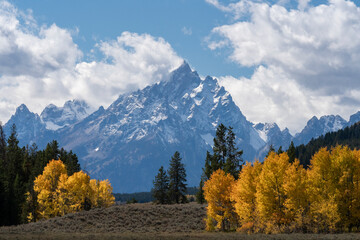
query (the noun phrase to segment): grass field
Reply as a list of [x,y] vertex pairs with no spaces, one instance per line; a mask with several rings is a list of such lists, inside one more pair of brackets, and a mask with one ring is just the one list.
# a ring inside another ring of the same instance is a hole
[[242,239],[246,240],[271,239],[360,239],[360,234],[289,234],[269,235],[259,234],[249,235],[238,233],[209,233],[204,231],[205,206],[194,203],[175,205],[155,205],[151,203],[133,204],[115,206],[105,209],[94,209],[51,219],[45,221],[9,227],[0,227],[0,239],[22,239],[26,240],[31,239],[89,239],[93,240],[102,239],[208,239]]

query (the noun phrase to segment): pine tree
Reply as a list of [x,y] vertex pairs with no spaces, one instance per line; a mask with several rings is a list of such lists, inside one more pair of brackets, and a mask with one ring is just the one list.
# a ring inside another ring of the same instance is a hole
[[296,151],[293,141],[291,141],[291,143],[287,151],[287,153],[289,157],[289,162],[292,163],[295,161],[295,152],[296,154],[295,150]]
[[212,161],[213,161],[212,165],[214,169],[212,170],[222,169],[224,168],[225,162],[227,155],[226,135],[227,128],[222,124],[220,124],[217,129],[216,132],[216,137],[214,138],[214,142],[213,151],[214,153],[212,157]]
[[223,169],[226,173],[230,173],[237,180],[240,171],[243,164],[242,157],[243,151],[238,151],[238,149],[235,145],[235,141],[236,137],[231,126],[227,128],[221,123],[216,130],[216,137],[214,138],[213,155],[207,152],[206,156],[205,165],[203,172],[206,178],[209,179],[212,173],[218,169]]
[[21,149],[18,145],[19,142],[17,138],[16,127],[14,123],[11,128],[11,133],[7,141],[6,156],[6,165],[7,163],[6,178],[7,185],[6,187],[8,191],[8,206],[7,211],[9,211],[8,221],[7,224],[17,224],[20,222],[21,212],[21,206],[25,199],[25,193],[24,182],[22,178],[23,174],[22,168],[23,158],[23,154]]
[[157,175],[156,176],[154,181],[153,182],[153,187],[152,192],[154,199],[155,197],[155,202],[159,203],[160,204],[164,204],[169,203],[168,196],[169,184],[169,180],[165,170],[164,170],[163,166],[161,166]]
[[0,226],[5,225],[7,216],[5,213],[7,198],[7,193],[5,188],[6,182],[5,184],[6,179],[5,176],[6,168],[5,163],[6,165],[6,158],[5,160],[6,152],[6,141],[4,132],[0,121],[0,209],[4,213],[0,215]]
[[232,127],[229,127],[228,130],[227,134],[226,139],[227,156],[224,168],[225,173],[229,173],[236,179],[237,179],[243,163],[241,157],[243,153],[243,151],[238,151],[238,149],[235,145],[235,135]]
[[197,193],[196,194],[196,199],[197,203],[201,204],[205,203],[204,192],[203,188],[204,184],[204,180],[202,178],[199,185],[199,189]]
[[169,181],[169,198],[171,202],[178,203],[183,203],[187,202],[186,195],[185,195],[187,190],[186,183],[186,172],[184,166],[184,165],[181,161],[180,153],[177,150],[172,157],[171,156],[170,167],[168,171]]
[[211,175],[214,170],[212,170],[216,167],[212,165],[213,161],[212,160],[212,156],[209,152],[208,150],[206,154],[205,165],[203,169],[203,173],[207,180],[208,179],[209,179]]

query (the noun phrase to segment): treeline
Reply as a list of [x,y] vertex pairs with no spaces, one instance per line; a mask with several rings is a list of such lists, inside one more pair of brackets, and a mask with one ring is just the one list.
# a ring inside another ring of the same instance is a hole
[[219,169],[212,173],[210,179],[205,182],[204,189],[205,198],[208,203],[206,228],[210,231],[217,229],[225,231],[236,230],[251,233],[310,232],[347,232],[360,230],[360,150],[352,150],[348,147],[337,146],[329,150],[322,148],[312,156],[309,167],[306,169],[296,160],[290,163],[288,154],[271,152],[262,164],[257,161],[253,164],[247,163],[239,173],[239,177],[236,181],[232,174]]
[[360,123],[355,123],[354,125],[345,128],[336,132],[331,132],[312,140],[304,146],[304,144],[300,145],[295,148],[295,152],[296,158],[298,158],[301,164],[306,168],[310,163],[310,159],[320,148],[325,147],[328,149],[337,145],[345,145],[352,149],[360,149]]
[[32,203],[26,200],[26,193],[31,194],[36,200],[36,194],[34,191],[34,179],[43,172],[44,168],[51,159],[61,159],[66,166],[67,173],[70,177],[74,173],[80,171],[80,167],[77,156],[72,151],[68,152],[61,148],[60,150],[58,144],[55,140],[48,144],[44,150],[38,150],[36,144],[32,144],[31,146],[21,147],[17,138],[16,127],[15,125],[12,126],[10,135],[7,140],[2,127],[0,124],[0,207],[1,211],[0,218],[0,225],[13,225],[27,222],[27,218],[30,212],[33,212],[36,205],[36,201]]
[[[124,203],[134,201],[134,200],[139,203],[143,203],[152,202],[155,200],[152,192],[138,192],[134,193],[117,193],[113,194],[115,198],[115,201],[118,202]],[[187,187],[186,192],[187,195],[195,195],[198,191],[199,189],[196,187]]]

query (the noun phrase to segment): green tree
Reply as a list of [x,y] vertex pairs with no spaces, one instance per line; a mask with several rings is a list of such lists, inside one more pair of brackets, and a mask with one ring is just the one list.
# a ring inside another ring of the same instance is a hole
[[171,202],[178,203],[183,203],[187,202],[186,195],[185,195],[187,190],[186,183],[186,172],[184,166],[184,165],[181,161],[180,153],[177,150],[172,157],[171,156],[170,167],[168,171],[169,181],[169,198]]
[[6,186],[8,193],[8,206],[7,210],[9,211],[8,220],[8,225],[17,224],[20,222],[21,210],[21,206],[25,199],[25,192],[23,175],[22,166],[23,158],[23,154],[22,150],[18,145],[19,142],[17,138],[16,127],[14,123],[11,128],[11,133],[7,141],[6,155],[7,167],[6,172],[7,186]]
[[158,173],[155,177],[155,179],[153,182],[153,186],[152,193],[156,203],[163,204],[169,203],[168,197],[169,183],[169,179],[167,175],[165,170],[164,170],[163,166],[161,166]]
[[241,170],[243,163],[241,156],[242,156],[243,152],[244,151],[238,151],[238,149],[235,145],[235,140],[236,138],[232,127],[230,126],[227,133],[226,138],[226,145],[227,151],[226,149],[227,156],[224,168],[225,173],[229,173],[236,179],[237,179]]
[[214,141],[213,152],[214,152],[213,156],[213,160],[218,166],[218,168],[222,169],[224,168],[225,162],[227,155],[226,135],[227,128],[222,124],[220,124],[217,129],[216,132],[216,138],[215,136]]
[[199,185],[199,189],[197,193],[196,194],[196,199],[197,203],[201,204],[205,203],[204,190],[203,191],[204,182],[203,178],[202,178]]
[[240,171],[243,164],[242,157],[243,151],[238,151],[238,149],[235,145],[236,136],[235,135],[232,127],[226,127],[221,123],[216,130],[216,136],[214,139],[213,154],[207,153],[205,163],[203,170],[206,179],[209,179],[213,172],[219,169],[223,169],[226,173],[230,173],[233,177],[237,179]]
[[290,163],[294,163],[295,159],[296,150],[294,144],[292,140],[290,144],[290,145],[287,151],[287,153],[289,157],[289,161]]
[[7,193],[5,188],[5,184],[6,178],[5,179],[6,168],[5,163],[6,165],[6,158],[5,160],[6,152],[6,141],[4,132],[0,121],[0,209],[2,210],[3,214],[0,215],[0,226],[5,225],[7,216],[5,213],[7,198]]

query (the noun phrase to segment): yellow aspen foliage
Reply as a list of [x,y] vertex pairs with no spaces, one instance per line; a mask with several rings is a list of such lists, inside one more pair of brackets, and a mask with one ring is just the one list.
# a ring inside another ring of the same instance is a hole
[[[90,177],[82,171],[76,172],[68,178],[66,168],[61,160],[51,160],[44,169],[43,173],[36,178],[34,182],[34,190],[37,194],[38,218],[48,218],[57,216],[61,216],[65,214],[82,210],[88,210],[92,207],[108,207],[114,204],[115,200],[114,196],[112,194],[112,188],[110,183],[108,180],[102,181],[94,180],[90,180]],[[28,217],[29,221],[37,220],[31,212]],[[31,201],[30,194],[28,194],[27,201]]]
[[236,212],[239,218],[240,231],[250,232],[254,232],[254,228],[256,224],[257,220],[256,205],[256,189],[260,174],[262,169],[262,165],[259,161],[255,161],[253,165],[251,163],[247,162],[240,173],[239,178],[234,185],[230,194],[230,198],[234,203],[235,212]]
[[322,231],[349,230],[354,226],[358,225],[360,214],[360,201],[359,203],[360,191],[359,187],[360,179],[360,153],[356,150],[351,150],[347,147],[337,146],[329,152],[324,148],[314,155],[311,161],[311,166],[308,172],[308,182],[309,196],[311,203],[310,211],[312,218],[317,226],[317,231]]
[[59,180],[62,175],[66,176],[66,168],[61,160],[51,160],[44,169],[43,173],[37,177],[34,182],[34,191],[37,192],[38,210],[40,218],[48,218],[58,216],[60,212],[58,201],[58,196],[57,189]]
[[115,198],[112,194],[112,187],[109,181],[110,180],[105,180],[101,181],[92,179],[91,181],[90,179],[90,186],[92,190],[91,202],[93,207],[108,207],[115,204]]
[[[61,179],[57,190],[59,198],[59,202],[61,203],[63,215],[64,214],[72,212],[75,212],[86,209],[87,210],[91,208],[90,199],[92,195],[92,190],[90,186],[90,177],[86,174],[81,171],[80,172],[76,172],[71,176],[66,179]],[[88,204],[88,209],[87,207]]]
[[329,151],[326,150],[326,148],[322,148],[312,157],[311,162],[310,170],[308,170],[308,186],[309,198],[311,203],[310,208],[310,214],[316,228],[315,231],[333,231],[336,229],[336,225],[340,220],[340,216],[337,210],[338,208],[338,204],[335,199],[335,194],[336,190],[335,181],[334,163],[331,156]]
[[284,190],[286,197],[284,205],[285,207],[285,217],[288,223],[292,223],[293,227],[292,231],[297,231],[302,228],[306,224],[308,224],[308,220],[307,215],[309,202],[307,194],[307,177],[306,170],[300,164],[298,159],[295,159],[294,164],[293,162],[285,172],[284,181]]
[[[230,174],[226,174],[223,170],[219,169],[211,175],[210,179],[206,181],[203,188],[206,201],[208,202],[207,213],[206,230],[210,231],[216,229],[220,230],[225,231],[231,230],[237,224],[236,214],[234,211],[233,205],[230,199],[230,193],[233,185],[235,181],[233,176]],[[213,226],[215,222],[216,226]]]
[[265,232],[272,232],[283,224],[287,224],[288,220],[286,219],[285,210],[286,193],[284,187],[284,183],[286,171],[290,167],[289,158],[287,153],[277,154],[275,152],[271,152],[264,162],[259,178],[259,183],[257,184],[256,201],[256,205],[258,213],[259,220],[265,228]]

